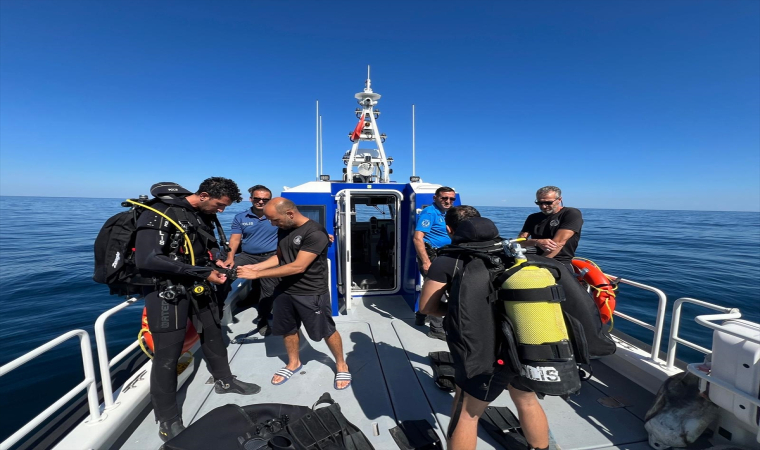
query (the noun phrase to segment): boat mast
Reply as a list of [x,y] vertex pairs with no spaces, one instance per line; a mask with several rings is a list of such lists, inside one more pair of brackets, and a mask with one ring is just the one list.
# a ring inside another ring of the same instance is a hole
[[[388,183],[390,179],[390,165],[393,159],[386,157],[383,144],[386,138],[386,134],[380,134],[377,123],[381,111],[373,109],[381,95],[373,92],[371,87],[370,66],[368,66],[368,74],[363,91],[354,95],[361,108],[356,109],[357,118],[361,119],[357,128],[358,132],[348,134],[353,143],[352,148],[344,155],[343,160],[346,167],[344,181],[353,182],[357,178],[364,182],[371,182]],[[359,148],[360,141],[374,142],[377,147],[373,149]]]
[[415,159],[415,106],[413,103],[412,108],[412,177],[416,176],[415,167],[416,160]]
[[317,99],[316,104],[316,178],[314,179],[318,180],[320,179],[319,174],[320,176],[319,159],[319,150],[320,126],[319,103]]

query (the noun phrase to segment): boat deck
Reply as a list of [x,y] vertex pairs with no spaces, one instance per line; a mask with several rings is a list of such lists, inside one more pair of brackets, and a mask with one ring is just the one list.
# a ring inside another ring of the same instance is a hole
[[[333,389],[334,361],[325,343],[301,339],[301,358],[304,368],[283,385],[275,386],[270,383],[271,375],[285,365],[287,359],[282,338],[250,334],[255,313],[250,309],[239,314],[229,328],[230,344],[228,350],[232,371],[241,379],[259,384],[263,391],[253,396],[214,394],[209,372],[199,358],[195,359],[196,369],[180,390],[179,399],[185,424],[189,425],[213,409],[226,404],[281,403],[311,406],[325,391],[340,405],[345,416],[363,431],[377,449],[398,449],[388,431],[403,420],[425,419],[433,425],[442,440],[449,422],[453,394],[438,389],[433,381],[428,352],[447,350],[445,342],[425,336],[426,328],[414,326],[414,316],[401,297],[366,297],[349,314],[335,318],[353,380],[352,386],[342,392]],[[619,449],[644,450],[649,448],[643,420],[645,412],[652,404],[654,395],[607,367],[602,360],[594,361],[594,377],[584,385],[580,393],[566,401],[556,397],[546,397],[541,403],[548,417],[552,435],[558,447],[564,449]],[[129,449],[159,448],[161,444],[152,412],[148,407],[114,448]],[[501,448],[482,429],[479,434],[478,449]],[[506,391],[491,405],[514,407]]]

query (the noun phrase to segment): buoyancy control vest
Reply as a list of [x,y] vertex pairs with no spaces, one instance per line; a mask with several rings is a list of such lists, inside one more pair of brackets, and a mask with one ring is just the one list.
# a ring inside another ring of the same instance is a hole
[[563,287],[566,299],[562,304],[562,310],[574,318],[582,325],[583,333],[590,357],[599,357],[614,354],[616,350],[616,345],[603,323],[599,310],[596,306],[592,297],[577,280],[574,276],[570,275],[565,266],[554,259],[532,254],[526,254],[528,261],[542,264],[560,271],[561,275],[556,282]]
[[448,312],[444,322],[447,332],[447,341],[453,357],[462,365],[468,378],[484,373],[493,373],[501,365],[506,365],[513,373],[518,374],[520,381],[538,393],[552,395],[566,395],[577,391],[581,385],[576,362],[588,364],[583,327],[569,315],[564,314],[560,306],[564,296],[562,288],[556,285],[561,276],[559,271],[523,260],[519,262],[505,251],[502,240],[492,222],[484,218],[473,218],[460,224],[453,238],[454,244],[443,248],[439,253],[455,260],[452,280],[450,286]]
[[[151,189],[151,193],[154,197],[150,199],[146,196],[122,202],[122,206],[131,208],[109,218],[102,227],[94,243],[94,267],[93,280],[99,283],[108,285],[111,295],[127,296],[141,294],[146,286],[155,286],[161,277],[140,271],[135,265],[135,242],[138,218],[147,211],[153,210],[155,214],[162,216],[162,221],[170,219],[174,223],[181,226],[182,230],[175,226],[169,241],[176,258],[188,264],[205,265],[210,261],[209,251],[219,247],[216,239],[213,234],[213,225],[216,224],[218,232],[222,233],[220,225],[215,215],[211,215],[205,220],[193,211],[189,211],[181,205],[184,196],[191,193],[175,183],[156,183]],[[198,257],[189,258],[189,247],[194,248],[193,255],[197,253]]]
[[493,372],[500,365],[505,365],[519,377],[520,383],[540,394],[549,395],[565,395],[577,392],[580,388],[580,376],[576,363],[589,364],[583,328],[573,317],[563,312],[561,306],[565,304],[563,289],[556,284],[559,273],[552,269],[524,261],[518,262],[503,250],[502,239],[485,242],[463,243],[442,248],[440,254],[458,258],[450,289],[448,312],[445,321],[449,346],[453,357],[462,361],[468,378],[482,373]]
[[496,310],[502,342],[502,355],[512,370],[521,374],[520,382],[536,392],[548,395],[567,395],[579,391],[582,383],[576,363],[589,364],[588,353],[583,339],[577,339],[577,335],[582,335],[582,328],[576,320],[562,311],[561,302],[565,301],[564,290],[555,282],[562,274],[539,263],[531,263],[519,256],[512,267],[496,277],[497,299]]

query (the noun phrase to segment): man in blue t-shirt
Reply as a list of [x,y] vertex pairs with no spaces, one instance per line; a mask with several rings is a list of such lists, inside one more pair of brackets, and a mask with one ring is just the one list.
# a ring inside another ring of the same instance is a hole
[[[270,223],[263,211],[265,206],[272,198],[271,190],[262,185],[256,185],[248,189],[252,206],[249,210],[237,214],[233,220],[229,246],[230,251],[224,264],[228,267],[255,264],[263,261],[276,254],[278,228]],[[263,336],[271,333],[268,324],[268,319],[272,309],[272,305],[274,289],[279,282],[279,278],[263,278],[252,285],[252,292],[255,296],[258,287],[259,299],[257,308],[259,320],[257,329]],[[241,249],[240,253],[236,252]]]
[[[446,228],[445,219],[446,211],[451,207],[456,199],[455,191],[451,187],[443,186],[436,190],[433,198],[434,203],[422,210],[418,217],[414,234],[413,241],[417,255],[420,272],[425,277],[433,259],[435,259],[437,249],[452,243]],[[441,317],[429,316],[430,328],[428,337],[444,340],[445,336]],[[418,312],[416,316],[416,325],[424,325],[425,315]]]

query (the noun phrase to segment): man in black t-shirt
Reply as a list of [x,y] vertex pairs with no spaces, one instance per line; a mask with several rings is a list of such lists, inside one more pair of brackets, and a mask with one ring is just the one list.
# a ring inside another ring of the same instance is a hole
[[302,323],[309,337],[315,341],[325,340],[336,361],[337,372],[334,383],[335,390],[346,389],[352,381],[343,354],[342,340],[333,320],[328,283],[327,251],[330,241],[324,226],[301,215],[293,201],[280,197],[271,200],[264,209],[264,213],[274,226],[279,227],[277,253],[267,260],[257,264],[238,267],[238,277],[247,279],[276,278],[282,279],[274,292],[272,334],[283,336],[289,360],[286,367],[276,372],[271,381],[275,386],[287,382],[302,366],[299,356],[299,329]]
[[539,255],[557,260],[563,264],[573,273],[572,261],[581,236],[581,230],[583,223],[582,213],[577,209],[563,206],[561,190],[555,186],[547,186],[539,189],[536,193],[536,203],[542,212],[529,215],[524,224],[518,237],[528,239],[520,244],[524,247],[535,246]]

